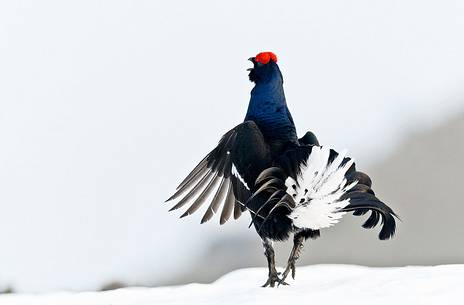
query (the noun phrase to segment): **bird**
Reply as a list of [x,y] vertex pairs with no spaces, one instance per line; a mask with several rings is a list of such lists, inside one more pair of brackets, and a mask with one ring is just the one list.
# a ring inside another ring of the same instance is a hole
[[[337,224],[344,215],[351,213],[357,217],[370,213],[362,228],[373,228],[380,224],[379,240],[392,239],[396,230],[395,212],[377,197],[372,188],[371,178],[366,174],[357,170],[354,160],[348,156],[346,151],[338,152],[325,145],[321,145],[313,132],[309,131],[302,137],[298,138],[294,121],[287,105],[283,85],[283,77],[277,62],[277,56],[272,52],[261,52],[249,59],[254,67],[248,69],[249,80],[254,84],[244,121],[224,134],[214,149],[208,153],[177,187],[175,193],[165,202],[173,202],[172,211],[189,205],[180,218],[193,214],[201,207],[206,206],[201,223],[207,222],[220,212],[219,221],[221,225],[232,217],[237,220],[245,211],[251,218],[250,226],[254,227],[262,242],[268,268],[268,275],[263,287],[277,287],[288,284],[287,279],[289,273],[295,279],[296,270],[295,263],[299,258],[306,240],[319,238],[321,230]],[[293,235],[293,245],[284,272],[277,272],[273,243],[288,240]]]

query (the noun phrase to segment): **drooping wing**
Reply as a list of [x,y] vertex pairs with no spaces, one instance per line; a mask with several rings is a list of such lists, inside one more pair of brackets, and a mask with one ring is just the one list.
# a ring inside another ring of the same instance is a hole
[[261,170],[268,166],[270,159],[269,149],[257,125],[251,121],[247,121],[230,130],[222,137],[217,146],[204,158],[178,186],[175,193],[166,201],[177,200],[177,202],[169,211],[180,208],[187,204],[191,204],[181,217],[188,216],[198,210],[208,200],[209,205],[201,221],[203,223],[211,219],[218,211],[221,205],[223,206],[220,219],[220,224],[224,224],[233,213],[236,220],[245,209],[245,204],[251,195],[250,189]]

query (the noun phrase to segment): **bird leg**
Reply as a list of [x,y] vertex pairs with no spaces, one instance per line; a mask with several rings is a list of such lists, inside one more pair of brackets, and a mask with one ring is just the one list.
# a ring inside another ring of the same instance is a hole
[[296,233],[294,237],[294,244],[288,260],[287,266],[283,274],[282,273],[282,277],[281,281],[284,282],[291,270],[292,273],[292,278],[295,279],[295,263],[299,257],[302,249],[303,249],[303,243],[305,239],[304,235],[297,233]]
[[267,259],[269,272],[268,279],[264,285],[261,287],[269,287],[267,286],[274,287],[276,283],[286,285],[286,283],[281,280],[275,266],[275,254],[274,250],[272,246],[272,242],[269,239],[265,238],[263,240],[263,246],[265,251],[264,253]]

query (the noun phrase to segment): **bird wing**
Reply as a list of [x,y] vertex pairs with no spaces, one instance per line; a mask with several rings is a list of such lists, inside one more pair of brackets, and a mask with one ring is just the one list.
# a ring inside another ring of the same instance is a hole
[[223,206],[220,218],[220,224],[224,224],[233,213],[235,220],[239,217],[245,209],[245,203],[251,195],[249,185],[253,186],[254,180],[261,170],[265,168],[266,162],[270,157],[269,150],[259,129],[253,121],[246,121],[227,132],[221,139],[218,144],[190,173],[178,186],[175,193],[167,201],[176,200],[177,202],[169,211],[180,208],[187,204],[191,205],[180,218],[193,214],[211,197],[210,203],[201,221],[203,223],[211,219],[217,212],[220,206]]

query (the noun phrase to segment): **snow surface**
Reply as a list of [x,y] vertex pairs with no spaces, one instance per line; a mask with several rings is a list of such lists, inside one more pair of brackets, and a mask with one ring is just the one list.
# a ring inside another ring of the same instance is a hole
[[211,284],[192,284],[181,286],[150,288],[127,288],[104,292],[62,293],[31,295],[5,295],[0,297],[1,305],[112,305],[175,304],[265,304],[269,305],[274,304],[357,304],[422,304],[463,304],[464,292],[464,265],[448,265],[420,267],[375,268],[349,265],[312,265],[314,266],[298,267],[296,281],[290,281],[291,286],[282,286],[278,288],[261,288],[260,284],[264,283],[267,270],[263,268],[254,268],[238,270],[230,273]]

